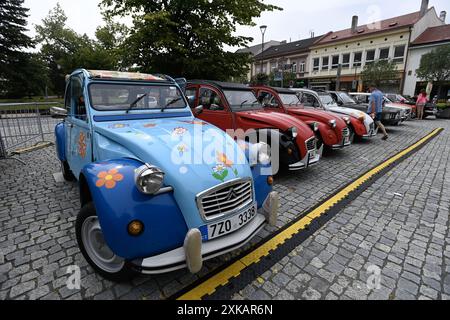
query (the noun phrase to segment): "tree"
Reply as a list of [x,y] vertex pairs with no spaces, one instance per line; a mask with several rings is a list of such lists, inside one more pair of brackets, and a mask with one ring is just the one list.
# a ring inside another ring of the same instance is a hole
[[119,63],[121,59],[119,49],[116,48],[122,44],[126,28],[122,25],[109,21],[105,27],[98,27],[96,34],[97,39],[91,39],[86,35],[80,35],[66,25],[67,17],[60,5],[58,3],[55,8],[49,12],[48,16],[42,20],[41,25],[36,26],[36,41],[41,44],[41,55],[45,57],[51,84],[51,88],[53,92],[59,95],[63,95],[65,87],[65,76],[78,68],[115,70],[119,67]]
[[223,46],[245,46],[252,38],[234,35],[237,25],[254,26],[253,18],[260,16],[262,12],[282,9],[275,6],[265,4],[258,0],[216,0],[212,1],[186,0],[158,0],[154,1],[140,0],[102,0],[101,4],[105,14],[110,17],[132,16],[133,20],[133,27],[130,31],[130,35],[124,43],[124,49],[127,54],[124,63],[131,66],[137,65],[139,70],[145,72],[167,73],[173,76],[183,76],[189,78],[204,78],[224,80],[234,77],[239,77],[247,73],[250,62],[247,54],[226,52]]
[[438,94],[440,95],[443,81],[450,81],[450,45],[444,45],[446,46],[441,46],[434,50],[429,53],[423,55],[421,59],[420,66],[416,71],[417,76],[423,80],[431,82],[435,82],[439,84],[439,89]]
[[362,80],[367,83],[372,83],[379,87],[384,83],[393,80],[398,79],[398,73],[397,66],[395,62],[384,60],[379,60],[370,64],[366,64],[361,74]]
[[0,92],[5,93],[9,92],[12,83],[12,79],[16,76],[17,69],[22,66],[31,57],[23,51],[33,47],[33,43],[30,37],[26,35],[27,18],[29,9],[23,7],[24,0],[0,0],[0,56]]

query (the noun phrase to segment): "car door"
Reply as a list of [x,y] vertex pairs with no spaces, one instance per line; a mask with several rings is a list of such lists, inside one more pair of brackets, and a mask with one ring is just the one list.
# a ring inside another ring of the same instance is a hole
[[219,91],[211,87],[201,86],[198,93],[198,98],[194,106],[199,106],[203,107],[203,112],[199,115],[197,117],[216,126],[225,131],[230,129],[234,129],[233,116],[230,109],[228,107],[225,98],[221,95]]
[[91,134],[87,107],[85,102],[86,100],[86,95],[84,91],[84,86],[82,73],[78,75],[74,75],[70,78],[66,96],[66,102],[69,107],[68,111],[68,116],[66,120],[66,124],[69,141],[66,152],[68,162],[72,172],[77,178],[85,165],[92,162],[92,138]]

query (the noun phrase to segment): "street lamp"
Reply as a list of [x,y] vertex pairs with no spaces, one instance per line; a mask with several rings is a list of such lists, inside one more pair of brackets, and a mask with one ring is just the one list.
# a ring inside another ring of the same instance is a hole
[[260,29],[262,34],[262,48],[261,65],[261,73],[263,73],[264,59],[264,39],[267,28],[266,24],[259,27],[261,28]]

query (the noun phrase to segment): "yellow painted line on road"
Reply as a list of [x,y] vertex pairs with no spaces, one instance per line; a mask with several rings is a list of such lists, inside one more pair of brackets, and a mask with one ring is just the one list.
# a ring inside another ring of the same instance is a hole
[[428,135],[409,147],[371,170],[344,188],[331,198],[313,210],[304,217],[266,242],[257,247],[249,253],[229,266],[181,296],[177,300],[200,300],[204,297],[213,294],[219,287],[227,284],[231,279],[239,276],[244,269],[258,262],[270,253],[309,225],[315,220],[319,218],[329,210],[374,176],[394,163],[424,144],[442,131],[442,128],[437,128]]

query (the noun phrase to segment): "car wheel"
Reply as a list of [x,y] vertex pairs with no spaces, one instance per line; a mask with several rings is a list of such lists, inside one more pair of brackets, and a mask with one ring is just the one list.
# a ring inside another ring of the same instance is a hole
[[76,180],[75,177],[72,172],[67,162],[65,161],[61,161],[61,169],[63,176],[65,180],[71,182]]
[[77,217],[76,224],[76,235],[78,244],[84,257],[94,270],[106,279],[116,282],[121,282],[130,280],[136,274],[128,265],[126,260],[116,255],[108,246],[104,238],[94,204],[91,202],[84,206]]

